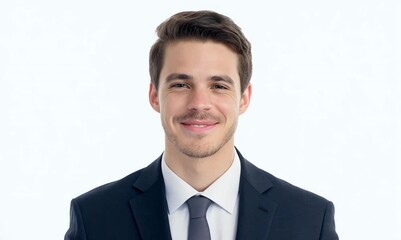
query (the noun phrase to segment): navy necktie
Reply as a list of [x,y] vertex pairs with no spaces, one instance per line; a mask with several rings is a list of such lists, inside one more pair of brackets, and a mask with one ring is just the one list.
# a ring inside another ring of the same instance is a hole
[[189,209],[190,219],[189,218],[188,236],[188,240],[211,240],[210,232],[206,217],[206,213],[211,203],[211,200],[205,197],[201,196],[194,196],[187,200],[187,204]]

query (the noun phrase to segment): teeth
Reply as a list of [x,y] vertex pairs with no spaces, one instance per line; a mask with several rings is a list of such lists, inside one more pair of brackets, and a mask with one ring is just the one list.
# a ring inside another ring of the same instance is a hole
[[200,128],[206,127],[206,125],[192,125],[193,127]]

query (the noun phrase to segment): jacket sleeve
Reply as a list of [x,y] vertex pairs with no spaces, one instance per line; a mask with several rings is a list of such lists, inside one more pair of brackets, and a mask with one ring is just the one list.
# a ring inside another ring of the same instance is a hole
[[334,212],[335,212],[333,203],[332,202],[328,202],[324,216],[321,232],[320,236],[320,240],[338,240],[339,238],[336,232],[335,227]]
[[87,240],[86,233],[84,227],[83,219],[81,213],[80,208],[77,202],[73,199],[71,202],[70,215],[70,225],[68,230],[65,235],[64,240]]

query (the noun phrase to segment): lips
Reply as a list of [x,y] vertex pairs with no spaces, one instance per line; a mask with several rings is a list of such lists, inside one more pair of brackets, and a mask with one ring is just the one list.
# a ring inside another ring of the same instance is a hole
[[203,132],[209,130],[213,128],[217,125],[218,122],[213,121],[197,120],[187,120],[180,123],[188,130],[196,132]]
[[199,128],[203,128],[208,126],[210,125],[198,124],[191,124],[192,127]]

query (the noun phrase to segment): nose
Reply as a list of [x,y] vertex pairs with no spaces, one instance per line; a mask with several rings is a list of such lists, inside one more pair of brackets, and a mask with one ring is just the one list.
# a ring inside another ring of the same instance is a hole
[[209,91],[208,91],[205,89],[197,88],[193,88],[195,89],[192,89],[189,97],[189,101],[188,106],[189,110],[205,111],[210,109],[212,104],[211,103],[211,97]]

